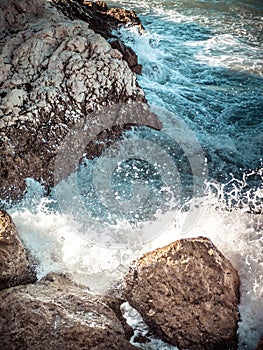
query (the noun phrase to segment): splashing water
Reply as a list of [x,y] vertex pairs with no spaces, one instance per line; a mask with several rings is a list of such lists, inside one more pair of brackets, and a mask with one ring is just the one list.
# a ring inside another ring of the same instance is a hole
[[[145,252],[181,238],[201,236],[209,237],[238,270],[241,281],[241,291],[239,335],[239,349],[254,349],[262,332],[263,316],[263,243],[262,226],[263,198],[262,177],[263,102],[262,29],[263,9],[260,1],[190,1],[124,1],[111,1],[137,10],[147,31],[142,36],[130,29],[123,29],[118,33],[136,52],[143,67],[143,74],[138,80],[146,92],[148,101],[163,123],[162,133],[142,128],[128,131],[122,139],[99,159],[84,160],[73,174],[58,184],[49,198],[45,197],[42,185],[30,179],[27,180],[27,193],[21,202],[11,206],[7,206],[26,246],[37,260],[38,279],[51,271],[69,273],[76,281],[86,284],[95,292],[103,293],[122,277],[131,262]],[[146,349],[175,349],[153,338],[151,343],[139,346]],[[129,318],[142,334],[144,327],[137,314],[130,314]]]
[[[232,179],[231,183],[223,184],[207,182],[204,197],[196,197],[172,213],[164,213],[156,214],[156,219],[163,228],[158,237],[140,246],[131,244],[131,248],[124,247],[119,248],[99,246],[87,240],[83,234],[80,218],[76,221],[74,217],[56,210],[55,199],[45,199],[42,195],[43,189],[41,185],[28,179],[28,193],[20,204],[11,208],[10,212],[19,231],[23,241],[38,262],[38,279],[50,271],[67,272],[77,281],[86,284],[96,292],[103,293],[123,276],[131,261],[152,249],[163,246],[177,239],[189,237],[206,236],[215,244],[232,263],[239,273],[241,281],[241,300],[240,307],[241,319],[239,327],[240,341],[240,349],[253,347],[259,337],[263,320],[262,316],[263,286],[263,264],[262,260],[263,248],[262,226],[263,228],[262,209],[263,188],[245,191],[249,174],[241,181]],[[114,225],[108,224],[108,229],[120,234],[138,235],[138,227],[132,226],[126,221],[120,221]],[[188,226],[185,232],[185,221],[189,216],[189,212],[197,219],[192,227]],[[144,230],[148,230],[157,223],[150,222],[143,225],[139,228],[140,235]],[[160,347],[160,342],[155,339],[149,349],[154,349],[155,341]],[[190,210],[185,209],[189,203]],[[262,177],[263,168],[259,174]]]

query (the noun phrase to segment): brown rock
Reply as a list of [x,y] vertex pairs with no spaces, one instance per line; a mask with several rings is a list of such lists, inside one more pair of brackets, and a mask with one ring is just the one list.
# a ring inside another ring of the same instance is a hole
[[113,27],[115,22],[117,26],[124,25],[135,26],[143,33],[144,29],[139,18],[135,12],[136,11],[131,10],[127,10],[122,8],[112,8],[107,11],[107,16],[112,18],[112,26],[113,24]]
[[257,346],[255,350],[263,350],[263,337],[261,337],[261,339],[259,341]]
[[76,19],[81,19],[89,23],[91,29],[100,34],[106,38],[112,37],[111,31],[114,30],[123,25],[128,26],[134,26],[138,28],[139,32],[143,32],[144,30],[143,26],[139,18],[136,13],[132,10],[128,10],[121,8],[109,8],[105,2],[101,1],[72,0],[71,0],[52,0],[53,4],[58,8],[69,18],[73,20]]
[[[111,32],[117,29],[121,26],[134,26],[138,28],[138,31],[142,33],[144,29],[138,16],[133,10],[128,10],[121,8],[108,8],[105,2],[100,1],[70,0],[71,1],[59,0],[52,0],[54,5],[68,17],[73,20],[76,19],[80,19],[88,23],[91,29],[108,39],[114,37]],[[127,46],[119,40],[117,40],[121,43],[117,49],[123,54],[123,58],[128,64],[132,71],[137,74],[141,74],[142,68],[138,63],[138,59],[136,53],[131,48]]]
[[0,290],[21,284],[33,283],[37,279],[33,268],[30,262],[26,251],[22,243],[19,238],[16,228],[9,214],[2,210],[0,210]]
[[58,275],[50,274],[34,285],[20,286],[0,292],[0,338],[1,350],[51,349],[80,349],[99,350],[114,349],[118,350],[123,349],[131,350],[136,348],[129,343],[125,338],[124,331],[120,322],[111,308],[104,303],[101,298],[90,294],[85,287],[78,286],[64,276]]
[[239,317],[238,307],[239,297],[239,276],[231,264],[208,239],[200,237],[192,239],[182,239],[167,246],[146,254],[135,263],[126,276],[125,294],[129,303],[140,312],[145,321],[155,333],[165,341],[177,346],[181,349],[191,349],[195,350],[202,349],[237,349],[237,325]]
[[123,316],[121,310],[121,306],[125,300],[123,300],[117,297],[109,296],[104,296],[102,299],[104,303],[110,307],[115,313],[115,314],[121,323],[125,334],[126,339],[129,340],[133,336],[134,332],[132,328],[127,324],[126,320]]
[[137,74],[141,74],[142,70],[142,65],[138,64],[138,58],[134,51],[129,47],[125,45],[119,40],[115,40],[110,42],[112,48],[119,50],[122,54],[123,55],[123,59],[127,62],[132,71],[136,73]]

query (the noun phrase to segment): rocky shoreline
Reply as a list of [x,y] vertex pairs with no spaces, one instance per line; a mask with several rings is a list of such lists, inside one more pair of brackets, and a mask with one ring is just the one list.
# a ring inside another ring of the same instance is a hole
[[[125,23],[130,22],[141,28],[138,19],[132,11],[124,11],[120,9],[109,9],[100,2],[96,5],[90,2],[72,1],[57,1],[51,2],[22,0],[18,1],[5,1],[1,3],[0,11],[1,25],[0,41],[1,45],[0,77],[0,131],[1,171],[0,198],[12,199],[21,197],[26,189],[25,178],[32,178],[43,183],[47,189],[54,184],[54,162],[60,145],[68,133],[76,124],[85,122],[95,133],[88,145],[86,153],[88,157],[99,156],[102,146],[96,144],[102,139],[105,143],[120,136],[121,132],[131,125],[145,124],[150,119],[152,128],[160,129],[161,125],[156,116],[150,112],[144,93],[137,83],[135,72],[140,71],[136,54],[113,36],[111,43],[104,39],[110,37],[110,31]],[[104,108],[107,112],[113,108],[114,117],[106,117],[98,131],[96,127],[97,112]],[[116,107],[124,103],[129,116],[128,121],[120,108],[116,111]],[[142,109],[141,118],[134,113],[133,108],[138,109],[138,104]]]
[[75,283],[66,275],[50,273],[39,281],[36,281],[34,266],[20,240],[19,235],[9,215],[5,211],[0,211],[0,287],[0,341],[2,350],[19,349],[55,349],[59,347],[65,349],[133,349],[137,348],[128,341],[134,333],[126,322],[120,311],[121,304],[127,301],[139,311],[153,333],[168,343],[175,345],[180,349],[238,349],[237,329],[239,317],[238,309],[240,284],[238,274],[231,264],[208,239],[202,237],[180,240],[146,254],[132,265],[123,280],[121,289],[116,292],[112,290],[102,296],[94,295],[88,287]]
[[[54,178],[54,169],[61,145],[70,131],[84,129],[90,132],[84,152],[87,157],[92,158],[100,155],[105,144],[110,145],[131,125],[145,125],[155,129],[161,129],[161,124],[156,116],[150,110],[143,91],[136,81],[136,74],[142,73],[136,54],[117,38],[112,35],[112,31],[122,25],[133,25],[143,32],[141,22],[133,11],[109,8],[102,2],[81,1],[3,0],[0,6],[1,31],[0,36],[1,53],[0,64],[0,146],[1,158],[0,179],[0,197],[7,201],[21,198],[26,189],[25,178],[30,177],[45,184],[47,190],[61,178],[69,175],[74,169],[76,160]],[[66,275],[51,273],[37,282],[34,259],[24,247],[10,215],[2,209],[0,215],[0,342],[2,350],[43,349],[90,349],[94,350],[117,349],[137,349],[130,341],[133,331],[127,324],[120,310],[121,304],[127,301],[139,311],[153,333],[166,342],[182,349],[233,350],[238,348],[239,296],[240,283],[238,273],[231,264],[208,239],[203,237],[180,240],[146,254],[133,264],[121,282],[121,289],[116,296],[112,290],[104,296],[95,295],[88,287],[75,283]],[[262,349],[262,340],[256,349]]]

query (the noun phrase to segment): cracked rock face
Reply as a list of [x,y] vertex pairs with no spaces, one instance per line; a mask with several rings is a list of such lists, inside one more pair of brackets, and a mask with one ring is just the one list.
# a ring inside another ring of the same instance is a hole
[[[20,196],[25,189],[24,178],[31,177],[38,181],[43,181],[49,186],[53,186],[53,161],[60,143],[71,128],[91,112],[110,105],[135,101],[145,103],[144,91],[138,86],[135,75],[123,59],[119,50],[113,49],[109,43],[100,35],[94,32],[86,22],[77,19],[71,20],[48,2],[23,0],[18,1],[1,1],[0,8],[1,33],[0,40],[0,148],[1,155],[0,174],[1,179],[0,192],[0,198],[14,198]],[[153,122],[158,130],[159,124],[155,116]]]
[[16,228],[9,214],[2,210],[0,210],[0,290],[21,284],[33,283],[36,279],[35,273],[31,263],[29,260],[28,255],[22,243],[19,238]]
[[123,349],[128,350],[137,349],[125,339],[125,333],[121,323],[111,308],[104,302],[102,297],[97,297],[90,294],[86,288],[76,285],[64,276],[52,274],[49,274],[38,283],[31,285],[14,287],[0,292],[0,336],[1,350],[50,349],[48,350],[63,349],[82,349],[97,350],[114,349],[118,350]]
[[146,254],[136,262],[125,277],[125,295],[129,303],[140,312],[144,320],[157,335],[167,342],[177,346],[181,349],[203,350],[224,349],[237,349],[237,327],[239,316],[238,308],[239,298],[239,276],[231,264],[208,239],[200,237],[192,239],[182,239],[167,246]]

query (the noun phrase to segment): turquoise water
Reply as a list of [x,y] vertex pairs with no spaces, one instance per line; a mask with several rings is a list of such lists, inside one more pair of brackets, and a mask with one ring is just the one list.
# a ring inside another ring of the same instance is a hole
[[[173,117],[159,110],[158,115],[164,126],[163,132],[170,132],[177,127],[177,118],[183,121],[192,132],[202,148],[202,156],[207,159],[206,182],[217,198],[214,203],[207,193],[203,196],[209,201],[202,204],[203,209],[207,206],[214,209],[198,221],[190,232],[194,234],[201,225],[201,232],[206,232],[220,247],[223,240],[222,249],[238,269],[241,277],[241,289],[242,297],[240,309],[241,315],[239,349],[253,349],[262,331],[263,318],[258,314],[263,314],[263,265],[262,210],[263,204],[262,173],[263,143],[263,1],[192,1],[145,1],[111,1],[112,6],[120,5],[137,11],[146,30],[144,34],[140,35],[132,29],[120,30],[118,34],[138,55],[139,61],[143,66],[143,73],[138,79],[146,94],[149,104],[160,106],[171,112]],[[235,245],[243,241],[239,254],[246,263],[235,265]],[[221,211],[220,215],[228,217],[227,221],[217,221],[215,210]],[[236,215],[249,215],[249,223],[245,218],[241,225]],[[240,233],[233,240],[230,236],[238,229]],[[220,232],[221,244],[215,237],[215,232]],[[254,255],[252,266],[248,260]],[[210,222],[214,220],[214,226],[210,227]],[[159,345],[160,349],[165,349],[164,345]]]
[[[262,233],[263,191],[262,187],[263,94],[263,2],[259,1],[149,1],[111,1],[111,5],[135,9],[138,13],[146,30],[142,36],[133,29],[123,29],[118,33],[136,52],[143,67],[143,74],[137,77],[151,107],[163,123],[163,131],[157,131],[145,128],[129,130],[120,141],[108,150],[99,159],[85,160],[75,173],[57,185],[49,198],[45,197],[43,188],[33,180],[27,180],[28,190],[23,200],[9,209],[25,244],[38,261],[38,278],[51,271],[67,272],[77,281],[86,284],[96,292],[103,292],[122,276],[132,261],[144,252],[164,245],[176,239],[202,235],[208,237],[231,261],[239,273],[241,280],[241,293],[239,334],[240,338],[239,350],[253,350],[262,331],[263,317],[263,237]],[[153,337],[151,342],[140,346],[144,349],[157,350],[175,349]],[[136,333],[142,333],[146,329],[135,313]]]
[[[146,92],[149,103],[161,105],[184,120],[194,132],[208,159],[209,176],[223,183],[233,177],[242,178],[243,174],[262,167],[263,112],[263,5],[261,1],[222,1],[155,1],[129,2],[114,2],[138,10],[143,24],[148,32],[141,37],[128,31],[122,31],[123,39],[136,51],[143,66],[143,74],[138,80]],[[258,184],[262,180],[256,177],[253,185]]]

